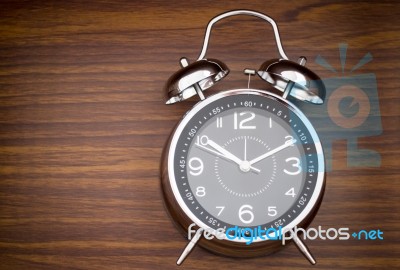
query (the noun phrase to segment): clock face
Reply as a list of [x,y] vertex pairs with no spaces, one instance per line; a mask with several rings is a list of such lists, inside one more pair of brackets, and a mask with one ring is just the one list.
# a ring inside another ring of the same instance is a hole
[[172,140],[169,156],[169,170],[171,185],[178,202],[187,215],[200,226],[215,229],[225,229],[236,226],[253,228],[259,226],[263,228],[295,226],[311,211],[322,189],[324,169],[322,149],[314,129],[304,115],[287,102],[274,95],[254,90],[233,90],[210,97],[193,108],[179,125]]

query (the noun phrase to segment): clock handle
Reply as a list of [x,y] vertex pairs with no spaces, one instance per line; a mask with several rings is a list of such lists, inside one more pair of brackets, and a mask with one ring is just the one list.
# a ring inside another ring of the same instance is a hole
[[223,13],[215,17],[208,23],[207,28],[205,34],[203,46],[200,54],[197,61],[205,58],[207,50],[211,32],[213,25],[217,22],[225,18],[238,15],[247,15],[257,17],[262,19],[266,21],[271,24],[274,32],[276,44],[280,55],[282,59],[288,60],[288,58],[284,51],[281,41],[277,24],[275,22],[272,18],[264,14],[257,12],[249,10],[235,10]]
[[316,263],[316,261],[311,253],[303,241],[296,235],[294,235],[293,240],[296,245],[298,248],[309,261],[312,265],[315,265]]
[[171,76],[165,85],[164,89],[166,100],[166,104],[173,104],[187,99],[197,94],[201,100],[205,99],[203,92],[228,75],[229,71],[228,67],[222,62],[216,59],[205,59],[208,46],[213,25],[219,21],[225,18],[238,15],[247,15],[260,18],[270,23],[273,29],[276,43],[280,58],[265,61],[257,72],[258,76],[269,83],[275,88],[283,92],[283,98],[287,98],[290,95],[299,100],[315,104],[323,104],[325,98],[326,90],[324,84],[318,75],[305,67],[306,57],[301,57],[298,63],[289,60],[283,48],[277,25],[271,17],[261,13],[249,10],[234,10],[229,12],[223,13],[213,18],[208,24],[206,30],[202,49],[198,58],[194,63],[190,64],[186,58],[182,58],[180,63],[182,68]]
[[204,230],[205,229],[201,228],[199,229],[198,229],[194,236],[187,245],[178,259],[176,263],[177,265],[181,265],[186,258],[190,253],[200,239]]

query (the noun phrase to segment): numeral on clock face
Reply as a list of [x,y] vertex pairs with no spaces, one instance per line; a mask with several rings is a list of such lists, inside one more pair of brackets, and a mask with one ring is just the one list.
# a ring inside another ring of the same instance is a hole
[[205,187],[202,186],[198,186],[196,189],[196,195],[200,197],[202,197],[206,195],[206,192]]
[[[249,122],[255,118],[255,113],[246,111],[248,112],[243,112],[239,113],[239,117],[237,112],[234,113],[234,129],[256,129],[256,126],[252,125],[248,125],[251,124],[247,122]],[[237,119],[240,118],[241,118],[241,120]]]
[[189,162],[190,174],[194,176],[198,176],[202,174],[204,167],[204,165],[201,159],[196,157],[194,157],[189,160]]
[[239,210],[238,212],[239,218],[243,223],[247,224],[251,223],[254,219],[254,215],[252,211],[250,211],[254,209],[253,208],[251,205],[242,205]]
[[216,216],[220,216],[223,211],[225,208],[225,206],[216,206],[217,209],[219,209],[218,215]]
[[291,157],[284,160],[288,163],[290,162],[293,168],[295,168],[295,171],[291,171],[284,169],[284,172],[289,175],[296,175],[300,173],[301,171],[300,159],[296,157]]
[[203,145],[203,146],[207,145],[209,138],[208,140],[208,136],[204,135],[200,136],[197,136],[196,140],[196,144],[199,145]]
[[222,128],[223,123],[222,118],[223,117],[217,117],[216,122],[217,128]]
[[269,206],[268,209],[268,215],[271,216],[276,216],[278,212],[277,213],[276,206]]
[[285,195],[293,197],[295,197],[295,195],[296,195],[293,187],[289,189],[285,194]]

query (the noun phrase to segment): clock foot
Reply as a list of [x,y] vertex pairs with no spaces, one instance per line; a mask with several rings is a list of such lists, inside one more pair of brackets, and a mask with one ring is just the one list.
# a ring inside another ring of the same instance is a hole
[[301,239],[295,235],[293,238],[294,242],[298,248],[309,261],[312,265],[315,265],[316,263],[316,261],[312,255],[307,247]]
[[203,232],[203,230],[201,227],[200,230],[199,228],[194,236],[187,245],[178,259],[176,263],[177,265],[181,265],[182,263],[190,253],[200,239]]

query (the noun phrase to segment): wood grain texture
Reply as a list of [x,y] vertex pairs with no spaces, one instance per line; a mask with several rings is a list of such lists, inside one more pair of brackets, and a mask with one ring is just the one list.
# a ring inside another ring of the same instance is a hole
[[[375,60],[361,68],[360,73],[375,73],[377,80],[383,128],[382,136],[361,138],[359,145],[380,152],[382,160],[381,168],[346,168],[346,141],[337,141],[334,145],[334,168],[328,174],[325,196],[318,214],[311,226],[335,227],[348,226],[353,230],[378,228],[384,231],[384,241],[307,241],[319,263],[312,269],[388,269],[400,267],[399,172],[400,98],[399,91],[400,5],[395,1],[239,1],[224,3],[217,1],[9,1],[0,1],[0,269],[177,269],[174,262],[187,242],[173,226],[164,209],[159,183],[159,165],[162,149],[173,126],[196,101],[192,100],[172,106],[163,105],[163,85],[170,75],[178,69],[178,58],[185,56],[194,61],[200,50],[205,26],[210,18],[227,10],[245,8],[267,13],[277,21],[287,54],[294,57],[304,55],[311,59],[320,54],[339,70],[338,44],[345,41],[349,46],[347,64],[352,67],[369,51]],[[247,86],[247,80],[241,72],[245,67],[258,67],[263,60],[277,56],[271,30],[254,18],[237,17],[218,24],[213,34],[208,56],[223,60],[232,70],[228,80],[208,92]],[[199,248],[195,250],[181,269],[293,269],[307,269],[312,268],[294,246],[290,245],[279,253],[266,257],[244,260],[215,256]],[[308,66],[324,78],[332,75],[328,71],[309,60]],[[254,82],[253,87],[266,87],[263,82]]]

